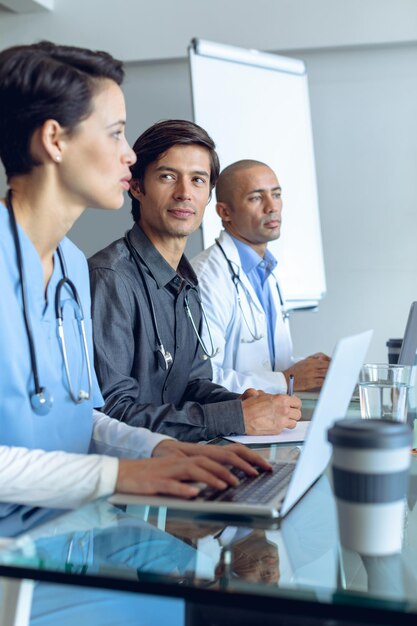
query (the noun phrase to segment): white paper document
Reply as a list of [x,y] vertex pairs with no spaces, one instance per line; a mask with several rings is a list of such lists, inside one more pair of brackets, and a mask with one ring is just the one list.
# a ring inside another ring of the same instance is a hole
[[294,429],[285,429],[278,435],[261,436],[249,435],[224,437],[228,440],[248,445],[253,444],[260,444],[289,443],[302,442],[305,440],[310,423],[310,421],[300,421]]

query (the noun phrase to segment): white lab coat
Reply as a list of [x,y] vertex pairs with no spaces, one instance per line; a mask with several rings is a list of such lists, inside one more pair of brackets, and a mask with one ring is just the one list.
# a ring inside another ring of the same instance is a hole
[[[238,251],[232,239],[227,232],[222,231],[219,238],[220,244],[239,275],[244,286],[239,285],[241,304],[250,327],[256,336],[262,335],[261,339],[254,341],[249,331],[239,306],[237,294],[226,259],[216,244],[201,253],[191,261],[198,278],[202,298],[213,340],[214,347],[218,349],[217,355],[212,359],[213,373],[213,380],[234,392],[241,393],[247,388],[252,387],[272,393],[286,393],[287,387],[285,378],[282,372],[293,364],[293,351],[288,320],[283,320],[280,301],[275,279],[277,275],[275,270],[268,279],[274,304],[277,312],[274,337],[275,351],[275,364],[272,372],[268,344],[266,315],[253,287],[242,268]],[[204,324],[203,335],[206,344],[210,346],[207,329]]]

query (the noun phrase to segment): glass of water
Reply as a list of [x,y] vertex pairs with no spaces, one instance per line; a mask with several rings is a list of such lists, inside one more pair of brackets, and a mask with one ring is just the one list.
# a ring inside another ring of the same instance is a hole
[[366,419],[375,418],[405,422],[407,421],[408,404],[408,391],[411,381],[412,367],[408,366],[387,364],[365,364],[362,368],[359,379],[359,390],[361,417]]

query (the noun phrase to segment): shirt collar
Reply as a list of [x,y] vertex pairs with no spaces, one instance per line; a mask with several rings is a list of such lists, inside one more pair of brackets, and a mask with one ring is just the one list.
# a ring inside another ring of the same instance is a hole
[[269,274],[274,270],[277,265],[277,261],[271,252],[267,248],[263,258],[247,244],[230,235],[238,251],[243,271],[248,274],[262,263],[266,273]]
[[130,238],[134,247],[156,282],[159,288],[165,287],[172,282],[178,289],[183,280],[188,283],[193,287],[197,287],[198,281],[195,273],[185,255],[181,257],[177,272],[171,267],[159,252],[143,231],[139,225],[135,223],[130,232]]

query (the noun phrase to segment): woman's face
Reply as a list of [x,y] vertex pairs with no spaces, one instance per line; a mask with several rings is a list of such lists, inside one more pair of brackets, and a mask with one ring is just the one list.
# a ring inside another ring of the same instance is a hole
[[65,134],[62,143],[61,161],[57,166],[58,174],[62,190],[69,200],[86,207],[94,207],[108,209],[114,209],[122,207],[124,191],[128,190],[131,176],[129,168],[136,160],[135,154],[126,141],[125,134],[126,113],[123,93],[118,85],[110,80],[103,80],[101,87],[92,100],[92,112],[86,120],[81,121],[71,134]]

